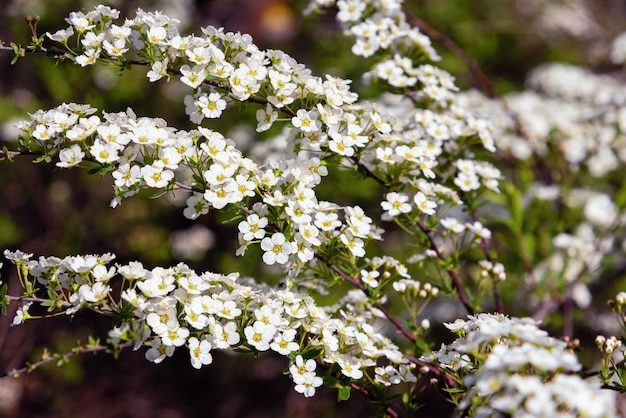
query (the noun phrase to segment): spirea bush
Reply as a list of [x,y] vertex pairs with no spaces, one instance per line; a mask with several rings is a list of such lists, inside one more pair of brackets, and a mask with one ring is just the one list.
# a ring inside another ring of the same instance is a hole
[[[440,57],[428,37],[411,23],[399,0],[312,0],[306,10],[334,13],[346,36],[352,38],[354,59],[369,63],[360,80],[373,86],[379,95],[362,100],[347,79],[314,72],[280,50],[261,50],[248,35],[209,26],[190,36],[179,32],[177,21],[161,13],[140,10],[128,17],[107,6],[71,13],[60,30],[39,35],[36,18],[29,19],[33,42],[1,46],[5,59],[69,61],[81,67],[104,65],[117,67],[121,73],[145,69],[146,83],[178,83],[187,91],[180,103],[194,128],[185,130],[171,126],[163,119],[139,115],[131,109],[113,113],[81,103],[66,103],[33,113],[17,125],[22,135],[1,153],[7,171],[14,159],[27,158],[62,169],[87,170],[113,179],[111,211],[130,199],[176,194],[187,201],[181,215],[194,221],[212,211],[223,212],[239,246],[231,252],[258,265],[277,267],[283,280],[276,287],[233,272],[197,271],[187,264],[148,266],[139,261],[117,264],[115,254],[54,256],[7,249],[3,256],[14,264],[23,293],[11,295],[5,283],[1,291],[2,308],[18,305],[12,324],[92,310],[112,319],[108,335],[94,335],[70,352],[48,354],[38,362],[4,373],[15,378],[53,360],[61,364],[77,353],[142,349],[148,362],[161,363],[177,350],[187,352],[193,368],[210,366],[218,349],[256,356],[268,350],[284,357],[285,371],[303,397],[313,397],[322,384],[337,389],[339,402],[356,392],[384,416],[419,415],[422,391],[431,386],[453,405],[458,416],[497,417],[616,417],[615,394],[626,389],[622,346],[626,295],[620,292],[603,309],[594,303],[594,292],[623,264],[626,188],[622,174],[626,157],[626,89],[619,79],[564,64],[541,67],[531,74],[526,92],[491,98],[475,91],[461,92],[451,75],[437,66]],[[209,127],[211,119],[252,116],[260,140],[248,148]],[[350,195],[325,201],[324,190],[357,178],[376,192],[374,204],[356,204]],[[595,329],[596,359],[578,357],[582,342],[575,338],[574,320]],[[446,344],[430,329],[443,323],[436,307],[459,313],[460,318],[443,324],[451,334]],[[623,36],[616,41],[610,55],[618,62],[625,57]],[[253,113],[228,113],[239,105]],[[613,327],[605,314],[613,311]]]

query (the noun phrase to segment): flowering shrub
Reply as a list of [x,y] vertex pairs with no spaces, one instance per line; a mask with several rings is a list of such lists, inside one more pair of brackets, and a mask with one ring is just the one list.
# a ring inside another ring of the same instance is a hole
[[[626,159],[623,149],[624,89],[615,78],[595,76],[579,68],[559,66],[540,68],[530,77],[530,91],[496,100],[458,89],[452,76],[434,64],[440,59],[429,38],[409,24],[400,1],[311,1],[308,11],[333,9],[346,34],[354,38],[352,53],[375,62],[362,76],[382,93],[376,97],[361,100],[348,81],[331,75],[319,76],[282,51],[259,49],[249,36],[208,26],[195,35],[180,34],[175,20],[159,12],[139,11],[121,21],[119,11],[105,6],[69,14],[67,28],[39,36],[31,19],[32,45],[1,47],[13,51],[15,60],[36,52],[83,67],[104,64],[120,68],[146,67],[148,81],[181,83],[187,92],[182,103],[193,128],[186,131],[169,126],[165,120],[137,115],[132,109],[112,114],[86,104],[66,103],[33,113],[17,127],[23,132],[13,149],[5,148],[1,156],[8,161],[28,155],[62,169],[87,169],[114,178],[112,209],[145,190],[155,196],[183,194],[187,201],[182,215],[193,221],[213,210],[226,212],[238,240],[237,257],[252,257],[254,247],[263,265],[279,267],[284,280],[275,287],[235,273],[197,272],[187,264],[148,268],[142,262],[116,263],[114,254],[55,257],[8,250],[3,253],[16,267],[23,295],[9,295],[2,286],[2,308],[18,303],[13,326],[35,318],[91,310],[111,317],[113,323],[104,343],[97,335],[86,345],[52,358],[62,360],[81,352],[144,348],[146,360],[160,364],[177,350],[187,350],[193,368],[211,364],[216,349],[256,354],[269,350],[283,356],[295,390],[311,398],[323,384],[337,389],[340,401],[357,391],[388,416],[413,415],[420,406],[417,395],[429,385],[436,386],[463,416],[616,416],[613,392],[625,389],[620,340],[615,335],[596,339],[603,357],[597,373],[584,369],[576,355],[577,341],[556,339],[538,326],[556,310],[590,309],[593,285],[622,257],[618,243],[623,232],[624,187],[616,174]],[[254,110],[256,131],[277,133],[249,150],[204,123],[221,117],[239,101]],[[356,174],[375,189],[377,208],[323,199],[322,187],[336,181],[350,181]],[[459,337],[433,352],[437,339],[428,332],[434,321],[442,322],[431,307],[440,304],[470,316],[444,325]],[[612,304],[623,327],[625,298],[620,293]],[[30,367],[6,372],[15,377],[50,360],[45,358]],[[566,337],[574,337],[570,319],[562,324]],[[515,299],[524,301],[525,311],[508,307]],[[503,316],[510,310],[533,318]],[[323,302],[329,290],[336,296],[332,303]],[[569,85],[586,86],[572,94]]]

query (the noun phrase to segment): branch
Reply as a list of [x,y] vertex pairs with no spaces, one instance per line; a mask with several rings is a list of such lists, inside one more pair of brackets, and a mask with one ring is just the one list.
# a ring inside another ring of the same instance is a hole
[[[494,301],[496,306],[496,311],[500,313],[504,313],[503,303],[500,294],[498,286],[498,279],[492,274],[492,285]],[[481,236],[479,240],[481,250],[482,250],[485,256],[485,260],[489,262],[493,263],[493,260],[489,252],[486,239]],[[478,221],[476,213],[471,212],[471,217],[474,222]]]
[[466,54],[464,50],[450,38],[435,29],[424,21],[410,13],[405,11],[405,13],[410,23],[415,26],[429,37],[441,43],[446,48],[452,52],[465,63],[465,64],[475,77],[481,88],[490,98],[498,98],[500,97],[489,78],[482,70],[476,61]]
[[[448,269],[446,270],[452,279],[455,288],[459,297],[469,314],[473,314],[473,309],[466,293],[462,287],[460,281],[456,272]],[[385,181],[377,176],[367,167],[361,163],[358,157],[354,156],[350,158],[366,176],[371,178],[386,189],[390,188]],[[430,230],[424,226],[420,221],[417,224],[420,230],[427,236],[431,249],[435,251],[439,259],[444,260],[446,259],[441,253],[430,233]],[[497,306],[500,312],[502,311],[502,303],[497,290],[493,290],[496,296]]]
[[399,333],[403,335],[412,342],[415,343],[416,339],[415,335],[412,333],[397,320],[386,308],[382,306],[379,302],[375,307],[380,310],[391,323],[395,326]]
[[[109,346],[101,345],[89,347],[76,347],[70,352],[60,355],[47,355],[41,360],[35,363],[29,364],[21,368],[0,373],[0,378],[11,376],[16,378],[25,373],[30,372],[44,365],[53,361],[64,362],[68,362],[73,357],[77,356],[78,354],[91,353],[95,353],[109,349]],[[123,349],[134,345],[134,342],[128,342],[118,345],[119,349]]]
[[[360,386],[353,382],[350,382],[350,387],[368,399],[372,401],[379,401],[375,398],[374,398],[368,390]],[[400,415],[390,407],[387,407],[385,411],[386,411],[387,417],[396,418],[398,418]]]
[[[5,297],[12,301],[16,301],[20,302],[22,301],[27,302],[31,302],[35,303],[40,304],[53,301],[54,300],[34,297],[25,297],[6,295]],[[115,313],[113,309],[106,307],[92,307],[86,306],[86,308],[96,312],[108,315]],[[57,308],[62,309],[66,309],[71,308],[76,306],[68,302],[54,301]]]
[[[474,312],[468,297],[466,293],[461,284],[457,274],[454,270],[446,269],[447,272],[451,278],[456,291],[459,298],[469,314],[473,314]],[[437,256],[440,260],[445,261],[445,257],[440,251],[432,236],[431,231],[424,225],[420,222],[416,222],[418,227],[426,236],[429,242],[431,250],[433,250]]]
[[481,89],[488,97],[498,100],[502,105],[505,111],[511,118],[515,126],[515,131],[524,138],[528,140],[529,136],[520,120],[519,115],[510,108],[505,100],[496,90],[490,79],[485,73],[477,62],[473,59],[456,43],[448,36],[438,31],[426,22],[409,12],[405,10],[408,21],[435,41],[439,42],[446,48],[456,55],[466,66],[474,76]]

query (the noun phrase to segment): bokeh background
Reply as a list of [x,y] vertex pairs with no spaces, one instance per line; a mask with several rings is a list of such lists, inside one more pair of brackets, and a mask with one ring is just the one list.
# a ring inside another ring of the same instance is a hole
[[[156,366],[144,360],[144,350],[122,352],[118,361],[105,354],[78,357],[59,369],[52,364],[18,379],[0,378],[0,417],[149,417],[162,418],[195,417],[361,417],[373,413],[359,396],[338,404],[334,390],[322,389],[310,400],[294,392],[290,378],[283,376],[285,361],[270,354],[255,359],[216,352],[213,365],[198,371],[190,367],[187,356],[182,352]],[[19,158],[0,167],[0,248],[19,249],[39,255],[64,255],[113,252],[121,263],[139,259],[146,267],[169,266],[183,260],[198,271],[240,272],[274,284],[280,278],[275,270],[259,271],[254,252],[244,259],[235,257],[236,235],[220,215],[212,212],[193,222],[182,217],[182,197],[165,197],[155,200],[138,197],[127,199],[118,209],[108,208],[112,194],[111,179],[35,164],[27,158]],[[611,38],[626,29],[626,3],[618,0],[408,0],[405,8],[451,39],[481,66],[500,94],[523,89],[526,74],[541,62],[554,61],[582,64],[602,73],[618,70],[605,59]],[[52,108],[63,102],[87,103],[114,113],[132,107],[138,116],[160,116],[179,129],[191,129],[181,101],[187,91],[179,82],[148,84],[144,68],[135,68],[118,77],[115,69],[99,67],[85,69],[39,56],[28,56],[11,66],[11,53],[0,52],[0,144],[9,146],[18,136],[12,124],[34,110]],[[259,47],[284,50],[319,74],[327,73],[354,80],[353,88],[365,98],[377,92],[361,84],[359,77],[368,62],[350,55],[351,41],[342,37],[332,15],[302,15],[305,1],[269,0],[134,0],[105,2],[132,17],[134,8],[157,9],[181,20],[181,31],[199,33],[199,27],[214,25],[252,34]],[[11,312],[0,319],[0,370],[9,370],[40,358],[44,346],[58,353],[68,350],[94,330],[105,336],[109,322],[94,315],[80,313],[69,324],[66,318],[30,322],[10,329]],[[89,0],[0,0],[0,40],[27,44],[31,35],[23,18],[28,15],[40,15],[39,33],[67,27],[63,19],[73,10],[89,10],[95,3]],[[221,119],[206,125],[245,145],[255,139],[255,121],[240,108],[232,108]],[[358,203],[379,213],[372,184],[334,184],[332,189],[320,191],[328,199],[337,198]],[[481,86],[460,58],[436,43],[443,60],[442,67],[451,72],[463,89]],[[11,284],[12,294],[18,293],[14,273],[6,262],[2,270],[2,280]]]

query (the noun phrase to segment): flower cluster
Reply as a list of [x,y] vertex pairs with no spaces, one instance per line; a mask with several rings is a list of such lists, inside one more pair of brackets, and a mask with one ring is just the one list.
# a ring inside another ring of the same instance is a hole
[[[293,276],[300,274],[308,283],[312,283],[306,269],[321,260],[329,263],[339,259],[332,249],[342,248],[341,257],[364,258],[368,239],[382,239],[382,232],[360,206],[343,207],[317,199],[315,189],[328,173],[326,164],[350,164],[387,188],[386,218],[405,215],[402,221],[419,235],[424,230],[413,225],[421,219],[430,219],[435,226],[440,209],[464,204],[458,193],[474,196],[488,189],[497,191],[501,172],[488,162],[477,160],[471,149],[483,147],[493,152],[493,140],[487,123],[455,103],[452,95],[442,102],[426,100],[427,108],[416,108],[412,100],[420,100],[433,84],[445,79],[454,92],[452,78],[427,64],[415,68],[423,76],[423,82],[411,84],[412,97],[390,96],[380,102],[357,102],[358,96],[349,89],[350,81],[329,76],[319,77],[281,51],[260,51],[248,36],[206,27],[202,36],[180,36],[175,21],[161,14],[139,11],[134,19],[126,19],[121,27],[115,24],[116,10],[99,7],[88,13],[72,13],[67,30],[47,36],[67,48],[69,56],[81,65],[95,64],[98,59],[125,63],[131,54],[148,59],[152,69],[146,74],[151,81],[174,77],[195,91],[183,100],[192,123],[220,116],[229,101],[252,100],[263,105],[256,112],[258,132],[268,130],[282,113],[290,119],[287,148],[280,159],[253,161],[238,150],[235,142],[201,126],[191,131],[179,131],[167,126],[163,120],[138,117],[131,111],[95,116],[95,109],[83,105],[65,104],[52,110],[35,112],[29,121],[18,125],[27,135],[29,147],[50,154],[59,153],[58,167],[72,167],[85,162],[98,164],[104,172],[112,170],[116,194],[112,207],[143,188],[190,191],[184,215],[193,220],[212,209],[238,208],[246,217],[239,224],[239,255],[243,255],[250,244],[259,244],[266,264],[280,264]],[[381,30],[368,34],[370,40],[394,34],[385,47],[406,54],[418,47],[428,52],[428,41],[405,23],[401,8],[385,2],[371,5],[361,17],[372,26],[381,15],[391,28],[388,32]],[[87,40],[94,38],[119,43],[120,55]],[[476,221],[469,228],[480,239],[489,239],[490,232]],[[75,35],[84,49],[76,52],[68,47],[68,39]],[[435,57],[429,53],[413,62]],[[354,263],[354,277],[362,268]]]
[[[607,255],[616,252],[615,237],[624,225],[623,204],[612,199],[613,185],[592,182],[615,172],[626,160],[624,145],[626,90],[615,78],[594,75],[574,67],[553,66],[536,69],[528,83],[535,91],[506,97],[504,104],[473,93],[460,94],[451,75],[432,64],[439,58],[427,37],[409,24],[400,0],[313,0],[309,9],[337,7],[337,18],[347,35],[356,37],[352,52],[375,62],[363,78],[387,91],[373,100],[361,100],[348,81],[330,75],[318,76],[284,52],[257,48],[250,36],[208,26],[198,35],[181,35],[176,18],[141,10],[118,25],[119,11],[105,6],[69,14],[67,28],[47,35],[61,56],[83,67],[105,62],[125,69],[138,63],[149,69],[145,77],[152,83],[166,80],[181,83],[186,92],[183,103],[193,129],[180,131],[158,118],[139,117],[131,110],[112,114],[72,102],[32,114],[21,124],[20,149],[61,168],[86,167],[113,175],[115,195],[111,207],[147,188],[158,195],[172,190],[185,195],[184,217],[194,220],[212,210],[230,211],[238,241],[237,256],[248,256],[255,246],[264,265],[282,268],[284,287],[269,287],[237,274],[197,273],[186,264],[148,269],[139,262],[112,265],[114,255],[31,258],[31,254],[7,251],[4,256],[16,264],[24,295],[7,299],[20,302],[13,325],[36,317],[34,303],[71,315],[84,308],[113,316],[120,325],[109,331],[109,345],[147,347],[146,359],[159,364],[178,348],[187,350],[194,369],[212,363],[215,350],[259,353],[271,350],[285,357],[295,390],[310,398],[322,384],[344,389],[355,387],[387,407],[386,387],[409,382],[412,390],[430,379],[419,379],[413,372],[458,384],[450,393],[463,393],[457,407],[473,416],[615,416],[613,397],[576,374],[582,367],[565,342],[551,338],[535,321],[482,313],[445,325],[460,337],[432,354],[425,339],[431,319],[422,316],[428,303],[442,295],[453,296],[469,313],[480,311],[487,286],[500,310],[498,284],[507,278],[504,263],[490,253],[491,225],[482,218],[500,209],[485,199],[506,201],[509,218],[500,222],[515,236],[534,304],[560,293],[583,309],[592,303],[588,287],[599,275]],[[237,142],[201,125],[208,119],[223,118],[233,102],[244,102],[254,109],[256,133],[283,131],[244,152]],[[377,203],[373,206],[323,201],[322,182],[332,183],[348,167],[376,187]],[[532,242],[523,230],[532,208],[543,203],[567,212],[562,220],[577,225],[547,232],[549,244]],[[520,191],[503,180],[508,168],[485,161],[495,153],[521,165],[538,161],[548,167]],[[375,240],[395,244],[399,230],[406,232],[411,253],[403,261],[377,252]],[[321,306],[314,297],[340,281],[351,288],[340,288],[332,306]],[[621,350],[619,339],[599,337],[596,344],[607,355]],[[388,338],[390,326],[411,343],[408,348]],[[387,231],[378,226],[372,212],[382,208],[382,221],[392,224]],[[400,298],[406,311],[396,317],[389,305]],[[586,175],[593,180],[567,183],[569,173]],[[605,383],[613,376],[605,363],[600,377]],[[476,288],[459,277],[477,275]],[[615,305],[621,313],[626,298],[618,297]]]
[[509,318],[503,315],[480,314],[447,324],[447,328],[460,335],[455,341],[429,356],[425,360],[438,363],[441,367],[457,374],[470,389],[464,401],[458,406],[462,409],[473,408],[473,416],[496,417],[501,416],[524,417],[528,416],[543,417],[616,417],[614,394],[597,390],[599,383],[587,381],[574,373],[582,369],[575,354],[569,350],[566,343],[548,336],[547,332],[538,328],[536,322],[528,318]]
[[[40,257],[31,261],[32,254],[6,251],[4,256],[27,273],[21,276],[21,281],[30,283],[33,294],[43,288],[62,312],[73,315],[78,309],[86,308],[123,317],[123,323],[109,332],[110,342],[114,344],[129,340],[138,348],[148,346],[145,356],[150,361],[157,363],[172,355],[178,346],[188,349],[192,366],[198,368],[212,363],[212,350],[243,350],[259,352],[271,350],[288,358],[292,365],[289,369],[297,391],[311,397],[323,381],[315,372],[317,358],[328,375],[348,379],[361,379],[367,373],[387,386],[392,380],[381,380],[380,370],[371,370],[384,359],[386,376],[395,376],[393,383],[416,381],[411,366],[394,343],[369,324],[369,317],[364,315],[338,315],[345,306],[322,308],[308,295],[285,290],[276,290],[255,284],[251,279],[239,278],[237,274],[224,275],[207,272],[198,274],[183,263],[171,268],[146,269],[139,261],[123,265],[107,266],[116,258],[110,254],[99,256]],[[19,324],[29,317],[28,309],[37,297],[24,298],[13,323]],[[116,302],[111,291],[111,282],[121,282],[123,289],[120,302]]]

